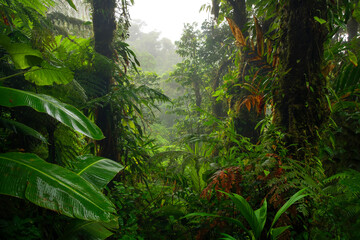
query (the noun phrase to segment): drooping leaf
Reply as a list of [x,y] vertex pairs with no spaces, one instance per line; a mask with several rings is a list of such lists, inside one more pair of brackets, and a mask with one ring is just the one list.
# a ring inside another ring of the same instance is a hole
[[104,158],[91,155],[85,155],[77,157],[77,163],[75,163],[75,167],[74,171],[79,175],[95,186],[100,189],[107,185],[116,174],[123,169],[123,166],[116,162],[112,160]]
[[8,107],[26,106],[35,109],[36,111],[46,113],[64,124],[77,131],[91,138],[98,140],[103,139],[104,137],[100,129],[77,109],[71,105],[65,104],[52,97],[45,95],[41,94],[37,94],[12,88],[0,87],[0,105]]
[[242,46],[246,46],[246,42],[241,30],[240,29],[232,19],[228,18],[226,18],[230,27],[231,30],[234,36],[238,43]]
[[43,62],[41,67],[36,66],[32,67],[30,71],[24,74],[26,80],[27,80],[34,83],[39,86],[52,85],[55,83],[58,84],[66,84],[72,81],[74,76],[72,71],[66,67],[57,67],[53,66],[46,62]]
[[118,226],[117,221],[115,225],[111,223],[115,221],[113,221],[109,223],[89,221],[77,220],[73,220],[69,226],[65,229],[63,235],[57,240],[78,240],[81,236],[81,239],[94,240],[102,240],[107,238],[112,235],[114,233],[108,230],[118,228]]
[[9,153],[0,154],[0,193],[29,200],[35,204],[58,212],[67,216],[87,220],[109,222],[115,217],[111,214],[115,212],[114,205],[96,188],[91,184],[73,172],[57,165],[48,163],[34,154],[13,152]]
[[264,52],[264,41],[263,32],[261,27],[259,23],[258,22],[257,18],[254,16],[255,27],[256,32],[257,44],[257,51],[259,56],[263,56]]
[[3,126],[12,130],[16,132],[20,132],[25,135],[31,136],[38,139],[43,142],[47,144],[48,143],[46,138],[40,133],[34,129],[30,127],[26,126],[26,125],[16,121],[8,119],[0,118],[0,126]]
[[271,227],[273,227],[273,226],[282,214],[292,205],[297,201],[309,195],[310,194],[302,194],[305,190],[306,192],[306,188],[299,191],[292,196],[278,211],[275,216],[272,223]]

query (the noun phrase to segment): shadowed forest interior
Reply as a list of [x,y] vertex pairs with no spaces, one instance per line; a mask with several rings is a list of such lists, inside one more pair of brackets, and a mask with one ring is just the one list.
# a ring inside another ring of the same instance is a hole
[[157,31],[144,31],[145,22],[131,17],[131,8],[138,0],[0,0],[0,239],[114,240],[171,239],[178,240],[238,239],[323,240],[334,239],[351,240],[360,239],[360,68],[358,61],[360,50],[360,2],[356,0],[210,0],[198,10],[208,12],[210,17],[201,23],[185,23],[179,40],[174,42]]

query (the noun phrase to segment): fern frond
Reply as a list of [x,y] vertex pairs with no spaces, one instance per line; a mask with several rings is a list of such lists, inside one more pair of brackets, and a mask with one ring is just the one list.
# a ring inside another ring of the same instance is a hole
[[63,165],[71,168],[73,163],[82,152],[86,144],[85,140],[81,138],[80,134],[79,134],[68,127],[64,125],[58,125],[58,126],[54,133],[55,137],[55,148],[56,160]]

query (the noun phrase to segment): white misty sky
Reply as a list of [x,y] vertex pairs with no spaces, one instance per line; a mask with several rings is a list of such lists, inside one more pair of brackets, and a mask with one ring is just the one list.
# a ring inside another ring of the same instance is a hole
[[135,0],[134,5],[129,8],[131,20],[139,19],[145,22],[147,26],[143,30],[147,32],[150,31],[158,31],[162,33],[160,37],[166,37],[173,41],[179,40],[183,29],[184,23],[189,23],[198,22],[199,27],[204,20],[209,18],[210,13],[204,11],[198,12],[203,4],[207,4],[211,2],[210,0]]

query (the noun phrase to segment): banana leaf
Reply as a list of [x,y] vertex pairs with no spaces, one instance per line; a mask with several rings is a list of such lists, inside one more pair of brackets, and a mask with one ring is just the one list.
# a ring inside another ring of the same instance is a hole
[[77,218],[85,220],[103,222],[109,222],[114,219],[115,208],[111,201],[102,194],[97,188],[75,173],[69,170],[53,164],[48,163],[34,154],[28,153],[23,153],[14,152],[8,153],[0,154],[0,194],[3,194],[25,199],[39,206],[53,210],[70,217]]
[[76,240],[80,239],[95,240],[103,240],[114,234],[108,229],[114,229],[118,228],[117,220],[109,223],[108,223],[78,220],[74,220],[68,224],[70,225],[65,229],[63,235],[57,240]]
[[20,132],[25,135],[31,136],[43,142],[44,143],[48,144],[48,142],[46,138],[40,133],[34,129],[30,127],[26,126],[26,125],[16,121],[8,119],[0,118],[0,126],[1,126],[5,127],[14,131],[15,133]]
[[123,166],[116,162],[112,160],[104,158],[91,155],[85,155],[77,157],[78,162],[74,164],[74,170],[72,170],[82,177],[95,186],[100,189],[106,186],[117,173],[123,169]]
[[8,107],[26,106],[34,109],[39,112],[46,113],[64,124],[77,131],[91,138],[98,140],[103,139],[104,137],[100,129],[77,109],[70,105],[61,102],[54,98],[47,95],[39,94],[34,93],[11,88],[4,87],[0,87],[0,105]]

